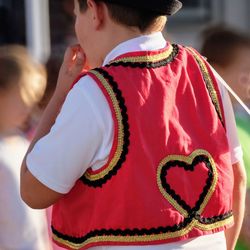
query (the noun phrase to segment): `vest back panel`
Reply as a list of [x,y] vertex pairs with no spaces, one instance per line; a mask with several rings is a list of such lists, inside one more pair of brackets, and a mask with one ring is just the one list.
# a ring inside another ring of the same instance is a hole
[[108,100],[114,121],[114,142],[107,164],[97,171],[88,170],[69,193],[62,198],[54,207],[52,225],[55,241],[65,247],[76,249],[86,249],[91,246],[102,245],[131,245],[156,244],[195,237],[216,232],[223,230],[232,223],[231,200],[233,178],[230,158],[224,123],[223,111],[216,81],[209,67],[199,54],[192,49],[174,45],[169,45],[160,51],[130,53],[117,58],[105,67],[93,70],[86,73],[94,79]]

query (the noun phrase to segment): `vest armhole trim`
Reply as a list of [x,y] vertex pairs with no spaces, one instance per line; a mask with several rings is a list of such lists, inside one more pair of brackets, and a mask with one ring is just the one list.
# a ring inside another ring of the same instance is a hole
[[114,139],[109,159],[106,165],[101,168],[100,171],[95,171],[87,170],[84,175],[80,178],[83,182],[89,186],[100,187],[115,175],[120,168],[125,159],[128,152],[129,140],[129,134],[128,116],[126,110],[125,102],[121,92],[118,88],[117,84],[109,74],[104,69],[98,68],[100,69],[91,70],[88,74],[93,77],[97,80],[99,85],[107,98],[114,118],[114,126],[115,130]]
[[190,47],[186,47],[187,50],[191,52],[191,53],[194,57],[200,68],[203,76],[204,82],[205,80],[206,87],[209,93],[209,95],[214,106],[217,114],[223,126],[224,127],[225,127],[224,122],[222,111],[223,110],[220,105],[219,99],[217,93],[212,79],[210,75],[207,67],[205,63],[201,57],[194,49]]

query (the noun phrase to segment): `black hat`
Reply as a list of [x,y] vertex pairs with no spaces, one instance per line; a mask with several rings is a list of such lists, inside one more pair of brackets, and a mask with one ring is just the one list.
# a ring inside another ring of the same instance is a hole
[[125,6],[134,8],[150,10],[150,11],[155,12],[159,14],[166,15],[172,15],[176,13],[182,6],[182,3],[178,0],[131,0],[104,0],[104,1]]

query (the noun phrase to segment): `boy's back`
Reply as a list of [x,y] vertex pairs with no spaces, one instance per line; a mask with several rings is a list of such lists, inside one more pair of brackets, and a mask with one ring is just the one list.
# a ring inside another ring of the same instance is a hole
[[[75,1],[76,31],[82,49],[78,46],[67,50],[59,77],[59,83],[42,121],[41,126],[27,156],[22,168],[22,194],[27,203],[37,208],[56,203],[52,222],[55,242],[67,248],[85,249],[95,246],[109,245],[129,249],[134,245],[151,245],[154,250],[158,244],[167,248],[169,242],[178,240],[178,248],[185,247],[187,241],[180,241],[196,237],[193,242],[199,241],[199,246],[226,248],[224,233],[216,234],[217,238],[213,241],[208,237],[197,237],[226,229],[226,224],[231,224],[232,169],[224,124],[224,117],[216,80],[212,72],[200,56],[181,48],[177,57],[175,51],[160,55],[166,46],[166,42],[158,31],[162,30],[170,9],[174,12],[179,5],[178,1],[160,1],[152,5],[153,11],[148,9],[149,2],[141,8],[141,1],[133,2],[139,8],[130,8],[133,14],[139,10],[140,16],[146,16],[147,24],[135,24],[133,19],[123,18],[124,23],[121,23],[122,14],[118,18],[117,13],[123,13],[132,2],[121,1],[115,3],[89,0]],[[71,90],[67,96],[69,85],[86,64],[91,68],[97,68],[86,73]],[[179,174],[182,170],[187,172],[191,171],[195,180],[190,182],[188,176]],[[196,191],[196,200],[184,187],[190,184],[192,192]],[[231,151],[237,150],[239,144],[231,146]],[[38,191],[43,199],[35,198]],[[202,141],[203,132],[206,136],[206,141]],[[142,85],[142,89],[138,91],[137,84]],[[178,182],[179,176],[183,177],[183,181]],[[166,9],[160,8],[161,4],[165,5]],[[64,158],[56,157],[56,152]],[[237,157],[233,163],[239,163]],[[226,189],[227,195],[221,195]],[[29,191],[30,186],[36,188]]]

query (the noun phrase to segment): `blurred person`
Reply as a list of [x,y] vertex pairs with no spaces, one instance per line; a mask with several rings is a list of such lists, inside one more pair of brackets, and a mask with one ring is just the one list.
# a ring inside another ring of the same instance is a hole
[[[57,79],[61,64],[62,58],[58,54],[54,55],[52,54],[47,63],[46,62],[47,81],[46,88],[43,97],[38,104],[39,110],[39,115],[37,120],[36,118],[36,122],[38,122],[41,114],[48,104],[54,92],[56,87]],[[48,222],[48,225],[51,225],[52,205],[51,207],[47,208],[46,211],[47,218]],[[51,242],[52,244],[52,250],[56,250],[65,249],[58,246],[53,242]],[[52,238],[52,232],[50,226],[49,227],[49,231],[50,239]]]
[[57,56],[51,56],[45,65],[46,73],[47,77],[46,86],[44,93],[41,99],[33,109],[33,111],[30,115],[23,127],[22,130],[24,130],[28,138],[31,139],[34,135],[35,131],[40,119],[43,112],[49,101],[52,96],[55,89],[58,75],[61,64],[62,59],[61,56],[55,55]]
[[242,152],[237,136],[233,112],[229,97],[217,73],[212,71],[209,65],[194,49],[178,45],[172,45],[163,38],[162,32],[168,16],[172,15],[181,8],[181,2],[176,0],[154,1],[142,1],[108,0],[101,1],[89,0],[75,0],[75,11],[76,18],[75,29],[79,44],[67,49],[59,74],[56,88],[44,112],[34,139],[24,159],[21,170],[21,194],[24,201],[32,208],[44,208],[53,204],[52,227],[54,242],[67,249],[137,250],[142,249],[159,250],[166,249],[219,250],[233,250],[241,227],[244,210],[245,188],[244,167],[242,163]]
[[46,250],[50,249],[46,219],[44,211],[34,210],[30,209],[21,199],[19,190],[20,176],[20,165],[23,157],[30,143],[21,129],[28,116],[37,102],[41,99],[45,89],[46,81],[46,76],[45,69],[39,64],[33,61],[24,47],[18,45],[0,46],[0,249],[23,250]]
[[[250,106],[250,38],[247,34],[228,28],[230,27],[212,26],[214,27],[209,27],[203,31],[203,40],[201,48],[201,54],[205,56],[208,61],[230,86],[233,90],[249,108]],[[250,128],[250,118],[246,111],[241,106],[235,98],[232,95],[231,98],[236,116],[236,122],[238,130],[239,139],[243,149],[243,157],[245,166],[247,171],[248,183],[248,189],[250,189]],[[250,220],[249,213],[246,212],[245,219],[242,230],[241,237],[250,249],[250,241],[249,228]],[[250,203],[245,203],[249,206]]]
[[[248,107],[250,107],[250,37],[248,34],[234,30],[233,28],[218,26],[209,27],[202,32],[203,41],[201,47],[201,52],[208,60],[216,70],[230,86]],[[238,115],[243,115],[243,112],[240,111],[240,106],[236,99],[232,97],[232,102],[234,106],[236,112],[242,112]]]

